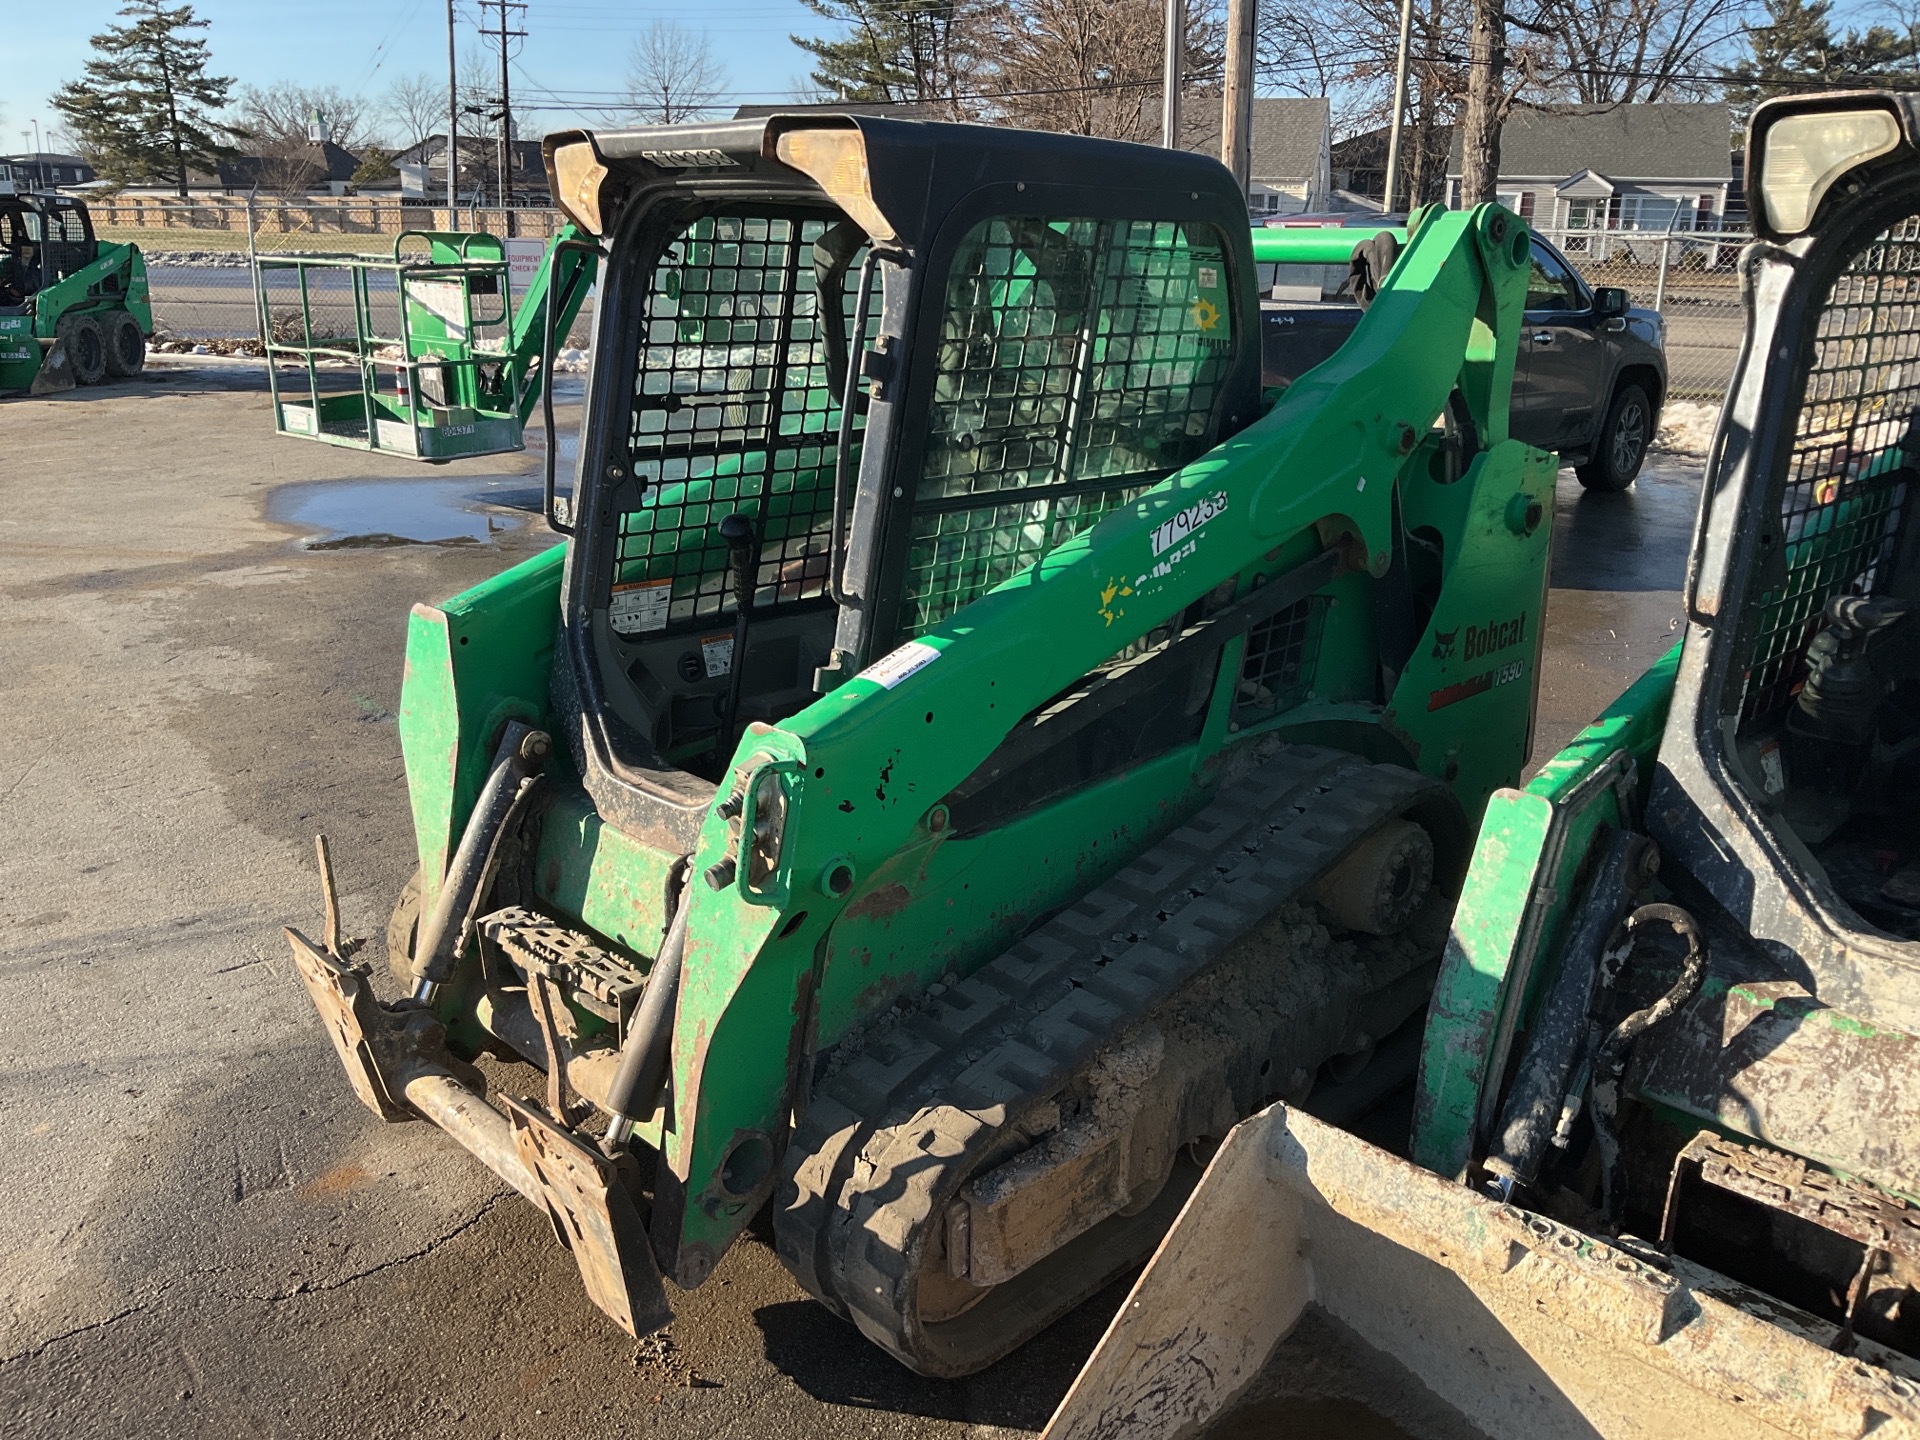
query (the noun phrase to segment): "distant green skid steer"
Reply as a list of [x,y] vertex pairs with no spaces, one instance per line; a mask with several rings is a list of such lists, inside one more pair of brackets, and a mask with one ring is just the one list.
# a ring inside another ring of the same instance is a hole
[[[918,1371],[959,1376],[991,1363],[1151,1252],[1198,1174],[1187,1154],[1275,1097],[1404,1082],[1450,909],[1487,795],[1521,773],[1537,677],[1554,460],[1506,438],[1527,265],[1526,228],[1500,207],[1420,213],[1350,344],[1283,394],[1261,393],[1254,247],[1242,198],[1224,168],[1194,154],[999,129],[815,116],[550,138],[553,192],[603,255],[576,489],[548,514],[573,540],[412,619],[401,721],[421,866],[389,941],[412,998],[381,1005],[342,940],[293,938],[294,954],[361,1099],[387,1119],[430,1118],[556,1220],[598,1305],[636,1333],[669,1318],[661,1277],[695,1287],[766,1205],[784,1263],[820,1301]],[[487,1050],[545,1070],[542,1095],[488,1104],[468,1060]],[[1356,237],[1261,236],[1260,258],[1345,262]]]
[[0,192],[0,393],[25,390],[37,395],[139,374],[145,365],[146,343],[154,328],[144,259],[136,246],[98,241],[87,206],[72,197],[54,194]]

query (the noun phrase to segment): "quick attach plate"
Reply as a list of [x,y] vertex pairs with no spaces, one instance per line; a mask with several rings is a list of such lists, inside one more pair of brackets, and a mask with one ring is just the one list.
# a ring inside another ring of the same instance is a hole
[[616,1027],[621,1036],[646,984],[646,974],[627,960],[601,946],[587,936],[522,907],[508,907],[484,917],[480,925],[485,938],[525,976],[542,975],[560,986],[573,1002]]

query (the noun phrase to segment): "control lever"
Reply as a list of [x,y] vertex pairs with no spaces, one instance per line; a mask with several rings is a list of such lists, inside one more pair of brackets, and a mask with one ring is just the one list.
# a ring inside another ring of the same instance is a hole
[[736,605],[736,613],[729,665],[727,697],[715,738],[714,757],[720,758],[732,730],[741,695],[745,653],[757,576],[759,543],[753,519],[736,511],[720,521],[719,533],[728,550],[729,566]]

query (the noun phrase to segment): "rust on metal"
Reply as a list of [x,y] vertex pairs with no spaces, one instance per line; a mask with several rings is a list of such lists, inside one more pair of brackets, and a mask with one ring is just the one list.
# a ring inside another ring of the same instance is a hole
[[505,1102],[519,1158],[538,1181],[556,1234],[573,1253],[589,1298],[630,1335],[638,1336],[662,1327],[672,1319],[646,1229],[613,1163],[532,1105],[508,1097]]
[[1834,1329],[1803,1313],[1793,1326],[1781,1325],[1782,1302],[1746,1307],[1739,1285],[1702,1283],[1696,1267],[1657,1265],[1625,1248],[1461,1187],[1286,1106],[1275,1106],[1235,1128],[1044,1434],[1043,1440],[1172,1440],[1228,1409],[1271,1364],[1286,1364],[1282,1341],[1312,1304],[1397,1361],[1495,1440],[1677,1440],[1681,1437],[1890,1437],[1920,1435],[1920,1392],[1907,1365],[1870,1364],[1878,1349],[1840,1355],[1816,1342]]
[[[373,1113],[390,1122],[416,1118],[403,1099],[404,1079],[410,1048],[405,1030],[408,1023],[381,1009],[365,983],[365,976],[332,956],[291,926],[285,928],[296,969],[321,1019],[356,1095]],[[412,1021],[414,1042],[423,1039],[425,1028],[441,1029],[431,1012],[420,1009]]]

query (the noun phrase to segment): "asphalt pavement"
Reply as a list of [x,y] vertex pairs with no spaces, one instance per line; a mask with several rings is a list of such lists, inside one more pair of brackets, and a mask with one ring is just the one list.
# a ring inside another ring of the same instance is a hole
[[[3,673],[16,737],[0,758],[0,1134],[0,1432],[28,1440],[106,1436],[357,1436],[992,1437],[1038,1430],[1122,1296],[1118,1287],[991,1371],[954,1384],[915,1378],[801,1294],[759,1234],[737,1246],[664,1334],[635,1343],[592,1310],[545,1221],[427,1125],[381,1126],[351,1096],[289,964],[279,925],[319,923],[312,835],[332,837],[350,932],[375,934],[414,862],[395,716],[408,605],[445,596],[556,541],[535,515],[533,454],[429,468],[272,436],[256,369],[162,366],[145,380],[0,405],[0,583],[7,607]],[[1698,462],[1659,457],[1630,494],[1588,497],[1562,475],[1535,760],[1541,759],[1673,642]],[[1270,1435],[1396,1434],[1335,1387],[1276,1418]]]

